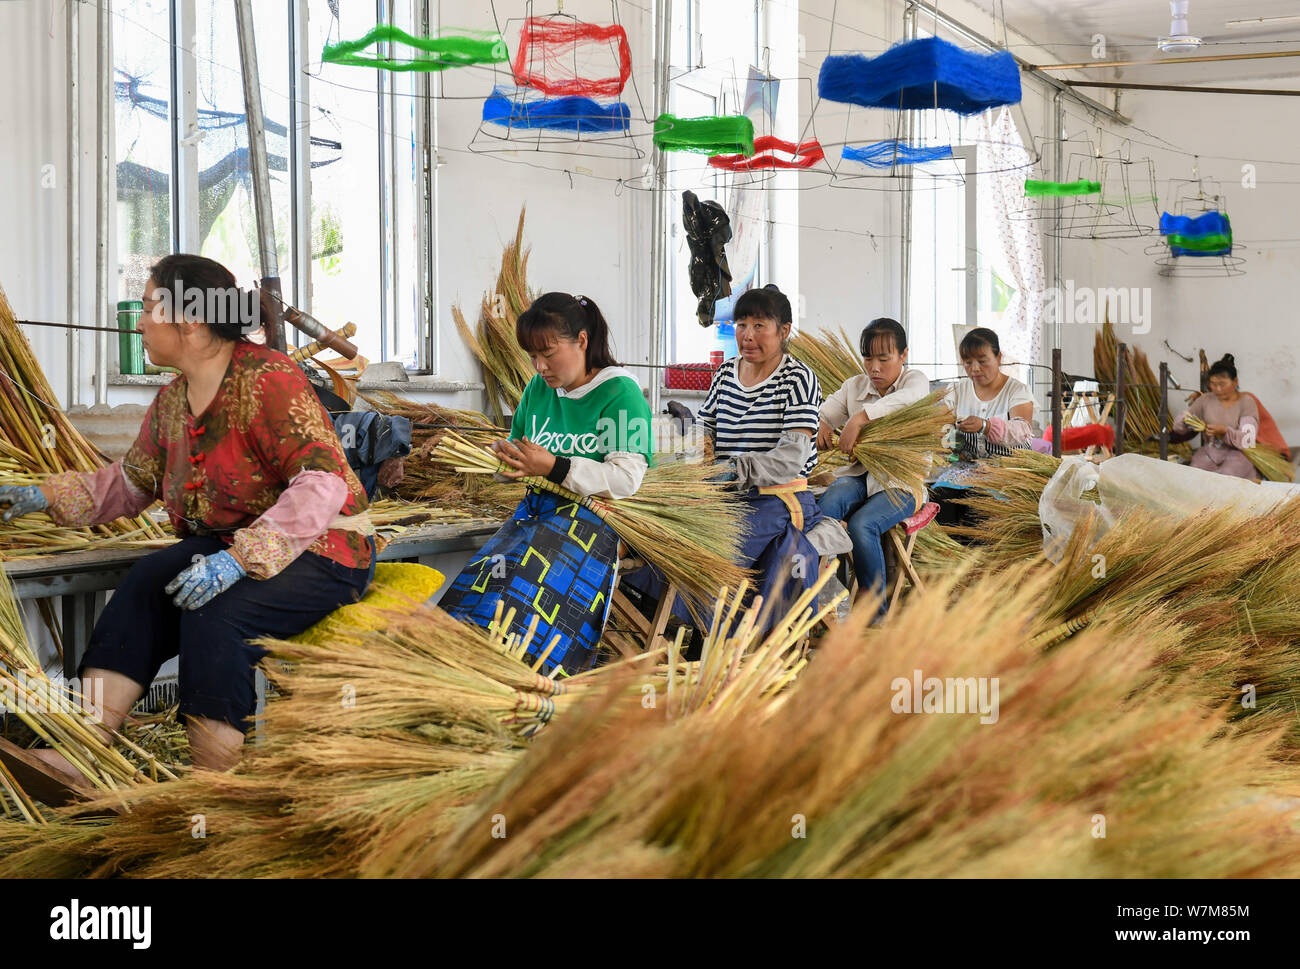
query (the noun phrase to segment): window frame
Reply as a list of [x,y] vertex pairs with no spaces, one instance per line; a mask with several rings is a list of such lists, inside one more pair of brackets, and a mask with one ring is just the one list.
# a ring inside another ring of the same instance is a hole
[[[403,301],[396,299],[394,261],[397,228],[408,215],[394,212],[398,194],[387,180],[399,147],[411,152],[411,141],[399,138],[392,122],[399,98],[382,72],[377,85],[376,107],[378,126],[373,149],[380,154],[380,206],[377,212],[383,255],[376,285],[376,314],[382,358],[387,358],[390,347],[414,340],[415,364],[406,368],[412,375],[436,375],[439,370],[438,335],[437,216],[436,111],[432,103],[432,78],[427,74],[418,75],[414,94],[419,100],[412,133],[421,170],[414,183],[416,230],[415,320],[401,320]],[[309,4],[284,0],[283,14],[287,20],[289,70],[283,79],[288,88],[290,238],[285,242],[289,257],[279,268],[285,299],[309,313],[316,313],[312,305],[310,136],[311,76],[307,68],[313,56],[307,48]],[[169,96],[171,253],[199,251],[198,147],[182,143],[198,119],[197,54],[183,39],[196,36],[198,0],[169,0]],[[392,0],[375,0],[376,22],[391,22],[399,5],[410,11],[417,28],[427,35],[435,26],[430,0],[409,0],[408,6]],[[263,88],[278,89],[275,79],[268,84],[268,69],[280,73],[278,62],[259,65]],[[286,328],[286,342],[292,346],[303,346],[309,339],[291,326]],[[273,4],[259,5],[264,17],[278,15]],[[113,42],[127,42],[127,30],[114,30]],[[114,166],[110,179],[116,180],[116,163],[111,157],[101,163]],[[116,358],[110,360],[110,372],[118,373]],[[395,340],[399,327],[403,340]]]
[[[979,319],[980,254],[978,246],[978,172],[977,145],[953,145],[952,156],[963,164],[963,265],[949,267],[949,272],[963,272],[963,299],[965,323],[975,326]],[[909,211],[909,222],[904,244],[907,248],[905,287],[907,292],[907,311],[902,322],[908,334],[910,345],[916,342],[916,327],[923,325],[931,330],[928,340],[937,351],[940,335],[935,329],[940,325],[934,320],[915,320],[915,303],[911,295],[917,257],[918,222],[913,211]],[[932,360],[920,360],[909,364],[930,374],[931,380],[946,380],[955,375],[937,373],[939,368],[949,366],[938,361],[939,353],[931,352]],[[938,239],[927,236],[931,250],[924,254],[934,257]],[[955,376],[961,376],[959,362]]]
[[[703,64],[708,48],[700,8],[701,0],[679,0],[685,11],[685,64],[670,64],[669,110],[676,113],[677,91],[684,90],[695,96],[713,100],[716,115],[734,107],[726,103],[727,92],[717,87],[717,77]],[[665,293],[663,363],[688,363],[679,358],[679,334],[682,326],[699,328],[694,315],[679,317],[678,306],[683,287],[689,290],[689,284],[675,270],[675,256],[681,241],[680,219],[669,208],[661,244],[665,247],[664,276],[660,281],[661,291]],[[773,218],[769,200],[764,199],[764,230],[759,235],[754,288],[759,288],[772,278]],[[767,28],[762,4],[756,0],[753,5],[754,26],[749,67],[762,64]],[[666,177],[671,185],[678,170],[674,154],[668,151],[665,155]],[[725,173],[718,171],[713,177],[714,191],[721,196],[725,191]],[[747,78],[736,78],[742,90]],[[701,71],[704,80],[691,79]],[[664,379],[662,373],[657,379],[662,383]]]

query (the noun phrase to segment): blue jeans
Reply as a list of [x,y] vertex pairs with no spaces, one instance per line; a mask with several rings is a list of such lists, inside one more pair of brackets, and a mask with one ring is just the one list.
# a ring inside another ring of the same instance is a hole
[[882,598],[880,613],[887,611],[885,596],[885,565],[882,542],[884,534],[915,513],[915,504],[911,495],[898,489],[867,496],[866,475],[838,478],[821,497],[819,504],[824,515],[845,522],[853,544],[853,566],[861,592],[877,592]]

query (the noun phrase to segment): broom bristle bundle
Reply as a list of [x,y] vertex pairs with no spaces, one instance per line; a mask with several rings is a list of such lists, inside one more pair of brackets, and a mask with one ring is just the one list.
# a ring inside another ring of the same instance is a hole
[[836,333],[815,334],[802,330],[789,341],[789,353],[811,369],[817,378],[824,396],[829,396],[839,390],[845,381],[864,372],[861,365],[861,358],[847,335],[842,328]]
[[[40,485],[48,475],[70,471],[95,471],[107,464],[105,456],[90,444],[57,405],[53,391],[4,294],[0,288],[0,445],[0,485]],[[121,518],[99,525],[80,528],[60,527],[42,513],[0,524],[0,550],[8,557],[117,546],[124,547],[170,542],[169,530],[144,514],[131,519]]]
[[924,499],[923,481],[930,468],[934,454],[941,450],[944,430],[954,419],[945,391],[938,390],[917,401],[870,422],[862,429],[854,445],[853,456],[875,480],[890,489],[901,489],[909,492],[918,511]]

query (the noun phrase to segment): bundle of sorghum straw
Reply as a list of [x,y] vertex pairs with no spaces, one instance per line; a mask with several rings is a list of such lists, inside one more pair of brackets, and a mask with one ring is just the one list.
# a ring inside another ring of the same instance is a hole
[[825,333],[818,335],[802,330],[789,340],[789,351],[792,356],[809,367],[817,378],[824,396],[829,396],[839,390],[843,383],[851,377],[863,374],[861,359],[853,343],[841,327],[838,333]]
[[[678,724],[609,702],[584,705],[553,727],[498,786],[467,813],[454,833],[408,853],[390,873],[412,876],[1049,876],[1223,876],[1292,874],[1300,869],[1300,844],[1276,791],[1294,772],[1273,760],[1274,735],[1226,730],[1221,719],[1206,714],[1197,683],[1172,677],[1158,703],[1132,696],[1158,652],[1179,648],[1181,631],[1164,625],[1119,632],[1112,625],[1086,631],[1047,653],[1024,647],[1040,627],[1037,612],[1053,578],[1020,570],[960,590],[960,576],[934,583],[872,631],[861,613],[824,640],[808,668],[775,705],[738,701],[724,717]],[[506,822],[509,837],[493,837],[492,818]],[[1097,837],[1098,814],[1112,822],[1103,840]]]
[[[1272,447],[1258,444],[1241,450],[1266,480],[1280,482],[1292,482],[1295,478],[1295,469],[1283,455]],[[1188,414],[1183,420],[1193,431],[1204,432],[1208,426],[1205,421],[1193,414]]]
[[481,412],[444,407],[431,402],[415,402],[389,391],[379,391],[359,395],[380,413],[408,418],[412,423],[412,447],[417,449],[446,430],[454,430],[476,443],[487,444],[506,436],[509,429],[497,425]]
[[1092,540],[1090,528],[1077,529],[1043,615],[1082,624],[1110,621],[1122,625],[1143,614],[1157,617],[1186,633],[1182,648],[1160,653],[1156,667],[1160,675],[1184,675],[1200,682],[1207,702],[1215,706],[1228,703],[1231,717],[1255,729],[1287,728],[1283,741],[1289,757],[1300,747],[1300,719],[1294,717],[1300,694],[1300,597],[1296,596],[1295,570],[1300,564],[1300,503],[1292,500],[1265,517],[1245,518],[1231,510],[1208,510],[1190,517],[1154,516],[1144,512],[1127,515],[1099,539]]
[[482,364],[488,401],[498,421],[517,406],[525,388],[535,372],[527,354],[518,343],[515,333],[515,323],[537,295],[527,285],[527,262],[529,253],[523,246],[525,210],[521,210],[515,239],[505,248],[495,289],[485,295],[481,305],[477,331],[471,329],[458,305],[453,306],[453,318],[466,344]]
[[989,567],[1042,558],[1043,535],[1038,506],[1045,487],[1060,466],[1060,459],[1029,450],[1017,450],[1012,455],[985,461],[961,499],[980,519],[979,524],[971,526],[941,526],[949,535],[974,539],[980,543],[983,560]]
[[465,522],[472,519],[471,515],[463,509],[426,501],[410,501],[388,498],[372,500],[368,506],[368,513],[373,525],[381,534],[390,535],[398,533],[406,527],[430,524],[445,524]]
[[854,444],[853,457],[879,482],[889,487],[908,490],[918,509],[924,499],[924,479],[930,468],[933,455],[941,450],[944,428],[955,420],[944,390],[937,390],[924,398],[866,424]]
[[[846,592],[817,609],[817,596],[834,571],[825,569],[816,583],[762,637],[763,605],[756,599],[739,615],[739,604],[744,598],[743,588],[716,607],[699,661],[685,662],[680,657],[681,636],[653,668],[642,659],[583,674],[568,682],[574,689],[586,686],[585,702],[570,708],[547,732],[563,732],[562,748],[589,727],[604,733],[603,720],[633,710],[648,728],[672,725],[675,736],[700,735],[737,718],[761,720],[778,712],[789,688],[807,665],[806,644],[809,631],[838,607]],[[481,800],[476,809],[462,813],[463,821],[456,829],[434,838],[425,833],[435,819],[429,811],[413,817],[405,836],[396,838],[368,874],[407,877],[420,873],[446,875],[475,858],[481,841],[472,833],[488,803],[495,803],[519,776],[532,774],[525,761],[502,782],[494,798]],[[593,765],[580,759],[573,762],[577,775],[563,768],[545,781],[545,796],[564,800],[564,790],[572,784],[578,797],[590,795],[580,778]],[[643,753],[627,748],[608,765],[596,765],[605,775],[599,783],[615,782],[618,769],[633,766]],[[527,792],[524,801],[516,802],[520,811],[529,811],[528,801],[536,792]],[[513,862],[528,867],[528,860],[512,853]],[[506,824],[518,817],[512,808]],[[547,763],[556,764],[554,756],[547,754]]]
[[429,442],[406,460],[403,480],[395,490],[398,495],[412,500],[442,504],[453,504],[467,508],[486,518],[504,520],[512,514],[525,494],[525,486],[512,482],[500,482],[474,474],[462,474],[429,458],[431,453],[443,440],[439,438]]
[[[0,485],[28,485],[41,483],[46,475],[67,471],[94,471],[106,463],[104,456],[91,446],[57,405],[55,395],[16,320],[6,297],[0,289]],[[104,541],[157,541],[169,538],[165,528],[145,515],[86,528],[60,529],[43,513],[0,524],[0,548],[7,554],[38,554],[103,546]]]
[[[526,640],[507,641],[416,603],[431,587],[418,573],[437,574],[419,566],[383,566],[384,606],[394,605],[400,588],[416,596],[402,609],[380,609],[365,603],[345,608],[292,643],[268,642],[274,656],[265,665],[278,690],[268,704],[263,743],[250,747],[234,773],[199,772],[130,796],[130,813],[95,826],[72,821],[73,809],[59,813],[38,832],[26,825],[0,823],[0,875],[266,876],[321,877],[387,873],[406,856],[451,833],[469,806],[513,769],[538,726],[574,715],[574,706],[613,703],[661,718],[721,717],[740,701],[774,710],[777,695],[804,666],[803,635],[827,610],[814,614],[809,595],[759,644],[754,641],[756,603],[732,635],[715,623],[706,657],[694,664],[662,651],[557,682],[519,659],[530,646]],[[193,838],[187,828],[196,812],[206,816],[207,837]]]
[[[1145,353],[1132,346],[1126,346],[1126,398],[1128,407],[1125,417],[1125,433],[1126,443],[1133,446],[1141,445],[1160,433],[1160,392],[1157,378],[1152,371]],[[1094,370],[1103,394],[1118,391],[1117,381],[1119,349],[1113,326],[1109,319],[1109,306],[1107,306],[1105,320],[1094,341]]]
[[[1102,606],[1114,610],[1124,596],[1166,604],[1102,618],[1050,649],[1032,648],[1056,617],[1043,607],[1094,563],[1075,555],[1060,566],[1009,567],[973,580],[961,571],[914,593],[875,630],[860,612],[825,638],[805,669],[798,638],[815,617],[805,603],[760,645],[744,638],[757,624],[718,610],[713,629],[738,632],[710,643],[698,665],[659,655],[567,680],[554,717],[535,743],[525,744],[498,697],[526,686],[535,672],[499,651],[490,661],[457,644],[464,635],[491,651],[493,639],[424,616],[382,617],[356,641],[286,654],[294,668],[277,674],[282,696],[269,703],[267,739],[233,775],[200,773],[132,795],[132,813],[92,829],[59,814],[48,826],[0,824],[0,874],[539,876],[955,876],[1223,877],[1295,875],[1300,869],[1300,843],[1281,794],[1296,785],[1295,762],[1278,743],[1282,704],[1224,719],[1221,697],[1232,692],[1239,672],[1203,651],[1199,636],[1230,624],[1199,616],[1195,589],[1222,596],[1225,586],[1193,569],[1191,553],[1150,580],[1122,564]],[[1300,514],[1286,514],[1262,550],[1282,554],[1253,569],[1248,598],[1261,608],[1284,588],[1300,554]],[[1259,623],[1270,639],[1300,622],[1300,607],[1287,605]],[[208,816],[208,837],[194,839],[187,828],[196,812]],[[1165,551],[1148,536],[1129,542],[1150,559]],[[1255,652],[1250,632],[1241,632],[1237,651]]]
[[[528,701],[546,698],[530,690],[540,679],[530,668],[493,649],[483,632],[419,604],[441,578],[430,568],[382,563],[377,569],[377,582],[363,603],[343,608],[291,642],[266,641],[273,654],[264,667],[275,688],[259,731],[264,742],[247,747],[241,765],[231,774],[197,771],[169,783],[128,792],[129,813],[91,827],[72,818],[95,812],[98,802],[54,812],[38,834],[16,824],[0,825],[0,873],[173,876],[356,876],[368,852],[411,811],[436,803],[452,822],[455,808],[498,779],[514,763],[546,705]],[[207,838],[180,837],[195,813],[205,815]]]
[[[717,474],[716,467],[705,463],[673,462],[661,464],[648,470],[637,493],[629,498],[610,500],[582,498],[542,478],[524,478],[526,485],[583,502],[605,521],[635,551],[678,588],[697,614],[710,607],[721,586],[736,588],[747,576],[736,563],[746,527],[744,512],[723,485],[708,480]],[[493,452],[450,432],[431,453],[431,457],[462,473],[488,475],[510,470]]]
[[[83,788],[105,793],[127,790],[143,783],[176,776],[163,761],[119,733],[114,735],[114,747],[107,746],[102,738],[94,696],[85,697],[50,679],[41,667],[26,635],[21,613],[6,574],[0,568],[0,701],[35,737],[65,757],[81,777]],[[31,799],[22,793],[10,771],[3,771],[3,787],[24,816],[28,814]]]

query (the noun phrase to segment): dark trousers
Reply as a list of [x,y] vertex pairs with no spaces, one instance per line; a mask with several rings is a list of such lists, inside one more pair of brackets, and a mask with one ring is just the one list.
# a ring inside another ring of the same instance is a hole
[[163,589],[198,556],[212,554],[227,547],[213,537],[189,537],[139,560],[110,598],[95,627],[78,673],[92,667],[119,673],[147,688],[165,661],[179,655],[179,714],[223,721],[246,731],[256,706],[254,669],[267,651],[248,642],[262,637],[287,638],[302,632],[340,606],[359,600],[369,585],[374,573],[374,555],[368,569],[352,569],[312,552],[304,552],[283,571],[265,580],[244,579],[192,612],[177,608]]

